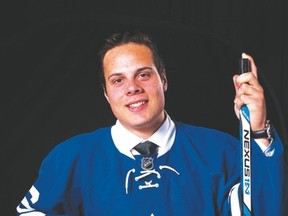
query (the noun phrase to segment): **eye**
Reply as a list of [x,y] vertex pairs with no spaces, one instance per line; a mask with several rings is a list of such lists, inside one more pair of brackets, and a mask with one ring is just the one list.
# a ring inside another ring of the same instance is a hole
[[146,73],[141,73],[140,75],[141,77],[145,77],[149,75]]
[[151,76],[152,75],[148,72],[143,72],[138,75],[139,79],[144,80],[146,80],[150,78]]
[[113,84],[118,84],[122,82],[124,80],[120,78],[118,78],[113,80],[112,81]]

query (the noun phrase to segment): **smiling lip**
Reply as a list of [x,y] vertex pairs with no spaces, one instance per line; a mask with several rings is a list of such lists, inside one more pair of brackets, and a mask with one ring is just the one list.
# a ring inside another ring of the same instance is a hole
[[130,104],[126,106],[128,106],[128,107],[133,109],[138,108],[147,103],[149,101],[145,100],[141,100],[143,101],[138,101]]

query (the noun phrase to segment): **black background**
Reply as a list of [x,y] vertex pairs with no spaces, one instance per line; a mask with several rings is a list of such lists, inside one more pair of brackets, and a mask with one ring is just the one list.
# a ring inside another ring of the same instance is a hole
[[192,124],[215,128],[238,136],[238,119],[234,116],[233,105],[234,91],[232,76],[238,71],[238,61],[242,52],[246,52],[254,57],[259,71],[259,78],[264,88],[267,100],[268,114],[286,145],[287,141],[288,94],[287,5],[285,0],[270,1],[266,0],[247,1],[223,0],[218,1],[206,0],[197,1],[187,0],[151,0],[141,1],[137,0],[119,1],[106,0],[90,2],[54,1],[22,1],[2,4],[1,9],[0,65],[1,77],[1,111],[0,115],[1,129],[1,210],[6,215],[14,215],[16,207],[36,179],[41,161],[53,147],[62,141],[74,135],[101,127],[113,124],[115,120],[105,99],[98,79],[96,55],[104,40],[110,34],[122,29],[138,29],[149,32],[155,40],[166,63],[168,82],[168,91],[166,95],[166,109],[173,119]]

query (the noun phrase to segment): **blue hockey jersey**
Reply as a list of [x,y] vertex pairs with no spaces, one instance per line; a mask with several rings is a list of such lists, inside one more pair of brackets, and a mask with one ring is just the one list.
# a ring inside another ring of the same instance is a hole
[[[198,216],[231,215],[231,208],[229,202],[229,193],[232,187],[240,182],[241,164],[240,156],[241,152],[239,140],[229,135],[215,130],[187,125],[176,121],[176,136],[172,148],[165,154],[159,157],[155,155],[147,156],[137,156],[133,159],[126,156],[119,152],[112,140],[110,127],[99,129],[93,132],[77,135],[56,146],[50,154],[44,159],[39,172],[39,176],[27,194],[17,208],[17,215],[36,212],[45,215],[85,215],[89,216],[100,215],[111,216],[115,215],[160,216],[180,216],[193,215]],[[275,149],[273,157],[266,157],[256,143],[253,140],[252,153],[252,197],[253,201],[252,208],[255,216],[283,215],[287,199],[286,195],[288,186],[283,181],[288,177],[284,169],[283,145],[275,132],[275,138],[272,144]]]

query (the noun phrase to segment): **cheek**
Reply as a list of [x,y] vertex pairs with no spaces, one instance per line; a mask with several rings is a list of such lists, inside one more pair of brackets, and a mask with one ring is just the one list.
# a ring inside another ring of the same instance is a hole
[[156,101],[154,102],[159,105],[159,103],[164,103],[165,98],[164,100],[165,94],[164,95],[165,89],[164,90],[162,86],[155,87],[154,85],[154,88],[148,89],[147,88],[147,93],[151,96],[153,97],[149,99],[155,99],[152,101]]
[[122,97],[121,95],[123,95],[118,91],[114,91],[110,89],[111,90],[107,90],[107,93],[106,97],[109,103],[111,104],[115,104],[120,102]]

